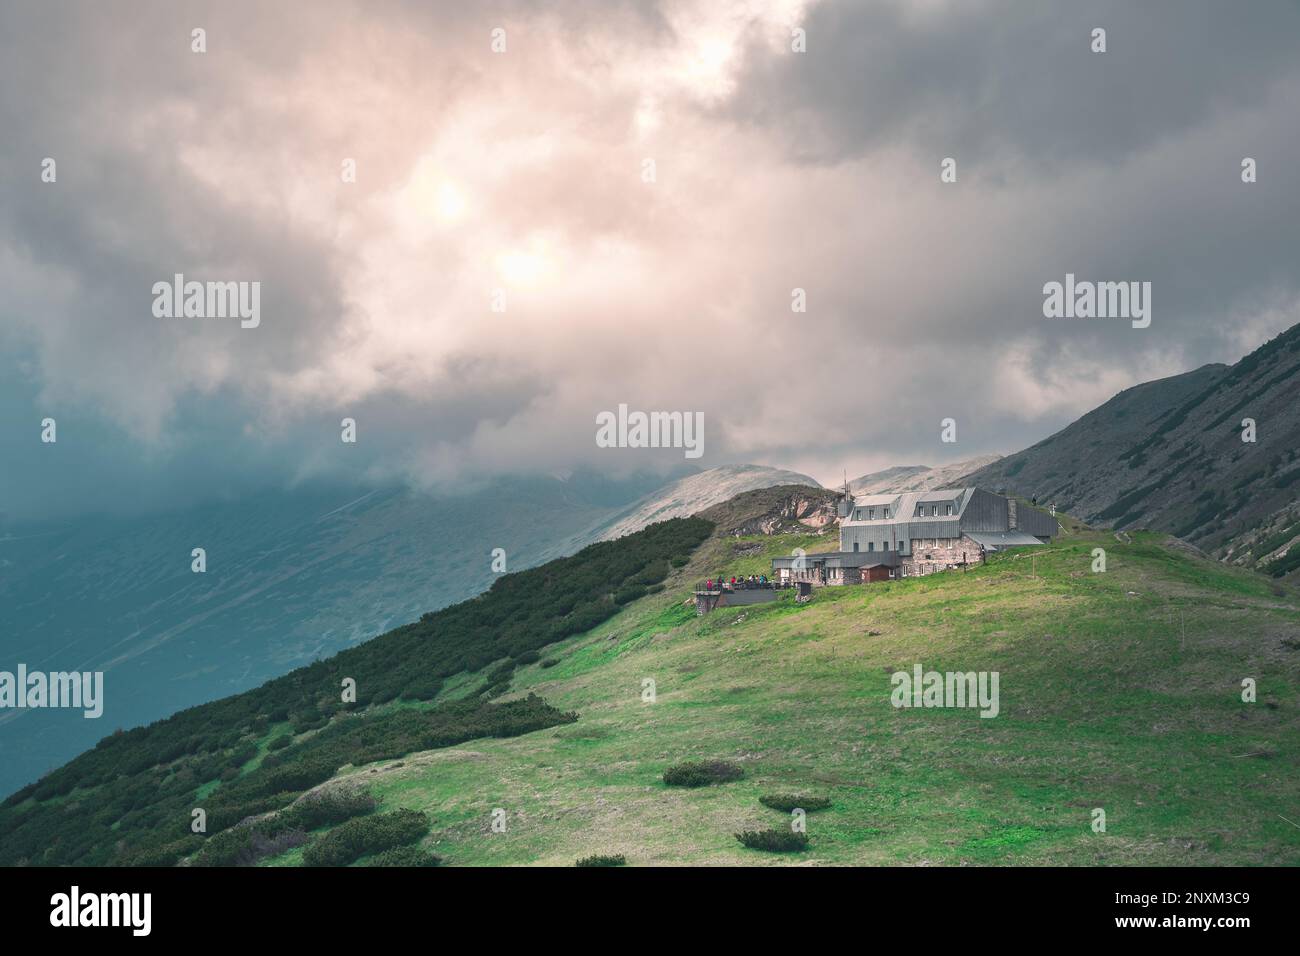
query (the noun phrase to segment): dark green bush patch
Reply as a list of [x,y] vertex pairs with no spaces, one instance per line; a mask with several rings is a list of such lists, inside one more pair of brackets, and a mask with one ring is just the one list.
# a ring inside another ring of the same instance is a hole
[[377,802],[366,789],[360,787],[349,789],[335,789],[307,795],[285,810],[279,815],[292,820],[294,824],[304,830],[309,831],[325,826],[332,826],[369,813],[375,809]]
[[740,779],[744,776],[744,771],[739,765],[726,761],[717,760],[700,762],[687,762],[675,765],[666,770],[663,775],[664,783],[669,786],[698,787],[728,782]]
[[596,854],[578,859],[575,863],[575,867],[614,867],[626,865],[626,861],[625,856],[621,854],[615,855],[608,855]]
[[808,846],[808,838],[806,834],[787,830],[770,829],[758,831],[745,831],[735,834],[736,839],[747,848],[777,853],[798,852],[806,850]]
[[402,809],[393,812],[358,818],[346,822],[319,838],[304,851],[303,861],[306,866],[345,866],[366,855],[375,854],[417,842],[428,832],[430,824],[427,814],[415,810]]
[[292,821],[278,814],[267,818],[221,831],[208,839],[192,861],[193,866],[251,866],[263,859],[308,842],[309,837],[302,829],[295,826]]
[[366,857],[361,861],[360,865],[368,867],[430,867],[439,866],[442,862],[440,857],[414,846],[404,846],[391,849]]
[[760,797],[760,803],[770,808],[788,813],[796,809],[801,809],[808,813],[829,808],[831,804],[828,798],[806,795],[782,794],[766,794]]
[[137,851],[121,860],[124,866],[167,867],[176,865],[177,860],[198,850],[204,845],[204,838],[196,833],[188,837],[156,848],[145,848]]

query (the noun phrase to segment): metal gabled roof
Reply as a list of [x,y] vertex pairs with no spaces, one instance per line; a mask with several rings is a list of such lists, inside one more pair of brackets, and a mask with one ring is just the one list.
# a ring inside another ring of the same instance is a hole
[[[929,518],[950,520],[961,518],[976,489],[972,486],[962,488],[909,492],[892,495],[874,495],[855,497],[854,508],[888,506],[890,511],[890,518],[863,519],[847,518],[841,521],[841,525],[868,525],[901,523]],[[917,505],[940,505],[952,502],[955,506],[953,515],[916,515]]]

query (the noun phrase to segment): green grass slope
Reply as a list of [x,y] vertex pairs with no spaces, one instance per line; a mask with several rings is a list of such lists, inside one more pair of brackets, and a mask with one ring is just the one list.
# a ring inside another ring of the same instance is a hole
[[[821,590],[807,606],[790,602],[721,610],[701,619],[683,601],[692,582],[714,572],[765,572],[773,554],[833,547],[826,535],[715,536],[669,579],[666,591],[640,599],[594,630],[545,649],[542,661],[516,670],[508,699],[532,693],[580,716],[577,722],[508,739],[485,740],[360,767],[337,782],[362,781],[385,808],[426,811],[433,824],[422,845],[450,865],[568,864],[592,854],[624,855],[629,865],[714,864],[1294,864],[1300,862],[1300,722],[1300,614],[1293,593],[1262,577],[1207,561],[1161,535],[1136,533],[1129,542],[1085,530],[1047,546],[998,555],[982,568],[884,584]],[[920,662],[926,669],[999,672],[1001,714],[984,720],[974,710],[893,708],[889,674]],[[792,792],[830,798],[831,808],[808,814],[806,851],[779,855],[743,848],[733,835],[744,830],[788,829],[789,816],[759,804],[763,794]],[[734,760],[747,771],[742,780],[696,789],[666,788],[661,773],[682,760]],[[1242,679],[1257,681],[1258,702],[1242,703]],[[1105,573],[1091,571],[1096,546],[1108,552]],[[1106,832],[1092,832],[1093,808],[1106,810]],[[492,830],[492,813],[505,810],[505,831]],[[655,702],[643,700],[646,680],[654,680]],[[270,861],[293,864],[297,851]]]

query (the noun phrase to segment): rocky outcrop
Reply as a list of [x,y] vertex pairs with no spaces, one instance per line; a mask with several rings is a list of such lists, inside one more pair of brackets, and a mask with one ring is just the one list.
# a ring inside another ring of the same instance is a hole
[[749,493],[701,512],[701,516],[713,521],[728,535],[769,535],[818,531],[834,532],[837,527],[835,507],[836,493],[826,489],[802,486],[769,488]]
[[659,489],[635,503],[601,529],[596,537],[607,540],[635,532],[653,523],[676,517],[685,517],[726,501],[746,492],[783,486],[818,487],[816,480],[798,473],[757,465],[725,465],[682,478]]

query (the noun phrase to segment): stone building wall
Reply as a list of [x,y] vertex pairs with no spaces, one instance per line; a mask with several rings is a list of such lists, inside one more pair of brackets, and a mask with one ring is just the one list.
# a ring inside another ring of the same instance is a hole
[[981,563],[981,546],[967,536],[955,539],[938,539],[937,545],[931,546],[930,542],[936,539],[915,539],[911,541],[911,554],[903,559],[904,576],[917,576],[960,567],[964,564],[974,565]]

